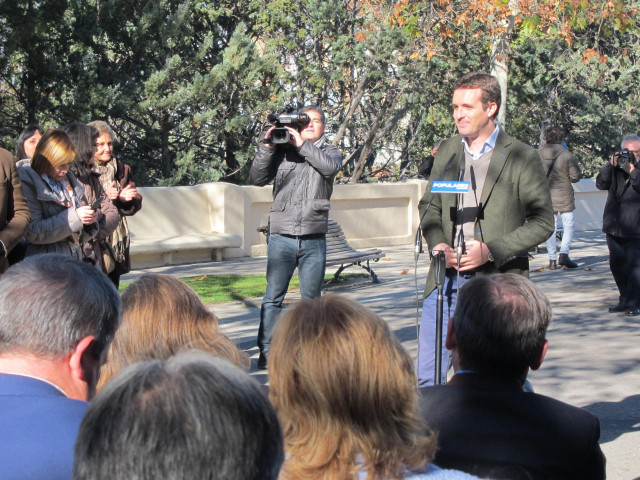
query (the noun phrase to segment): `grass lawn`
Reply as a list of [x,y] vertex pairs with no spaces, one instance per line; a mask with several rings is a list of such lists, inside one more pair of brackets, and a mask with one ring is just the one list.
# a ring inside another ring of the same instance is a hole
[[[181,279],[194,290],[205,304],[226,303],[245,300],[251,298],[260,298],[264,295],[266,288],[266,278],[264,274],[259,275],[215,275],[196,277],[186,277]],[[341,274],[338,280],[338,283],[355,278],[363,277],[363,274]],[[290,283],[289,290],[297,290],[299,287],[299,278],[295,274]],[[333,280],[333,274],[329,274],[325,276],[325,283],[329,282]],[[121,293],[130,283],[121,283],[119,289]]]

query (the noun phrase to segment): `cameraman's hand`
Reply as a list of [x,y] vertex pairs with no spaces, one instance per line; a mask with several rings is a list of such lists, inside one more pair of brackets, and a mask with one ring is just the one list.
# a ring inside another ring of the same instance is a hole
[[270,148],[274,149],[276,145],[268,141],[271,136],[272,132],[276,127],[275,126],[271,126],[266,132],[264,138],[264,144],[265,144]]
[[290,136],[289,143],[290,143],[294,145],[298,148],[300,148],[304,142],[300,134],[300,132],[290,127],[286,126],[285,127],[288,132],[289,132]]
[[617,167],[617,161],[619,153],[617,152],[613,154],[610,159],[610,162],[613,167]]

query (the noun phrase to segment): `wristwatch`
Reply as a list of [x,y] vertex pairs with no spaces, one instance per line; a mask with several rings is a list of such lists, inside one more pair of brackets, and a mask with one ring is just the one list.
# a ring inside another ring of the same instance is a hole
[[488,255],[488,259],[490,262],[494,262],[494,258],[491,252],[489,250]]

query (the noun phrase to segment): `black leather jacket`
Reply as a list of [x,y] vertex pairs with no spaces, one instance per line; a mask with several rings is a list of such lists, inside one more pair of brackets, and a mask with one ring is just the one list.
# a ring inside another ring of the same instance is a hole
[[294,235],[302,235],[327,233],[327,224],[334,178],[342,166],[342,155],[337,147],[325,143],[323,137],[316,142],[305,141],[300,148],[287,144],[272,148],[262,143],[252,164],[249,177],[252,185],[263,186],[274,180],[273,194],[274,200],[270,210],[270,233]]
[[628,238],[640,238],[640,169],[636,168],[629,174],[607,162],[601,169],[596,178],[596,187],[601,190],[608,190],[608,195],[603,214],[603,231],[608,234],[619,237]]

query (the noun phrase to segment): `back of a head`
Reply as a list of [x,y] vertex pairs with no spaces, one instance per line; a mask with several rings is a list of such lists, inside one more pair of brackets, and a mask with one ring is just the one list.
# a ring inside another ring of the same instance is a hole
[[563,142],[565,135],[564,131],[560,128],[556,126],[548,128],[544,133],[546,144],[560,144]]
[[96,128],[80,122],[74,122],[64,127],[64,129],[75,147],[77,154],[75,161],[71,168],[75,176],[82,179],[86,179],[93,167],[94,146],[96,139],[100,136],[99,132]]
[[280,418],[290,459],[284,465],[285,478],[345,478],[359,468],[355,458],[360,454],[368,471],[392,478],[405,466],[416,468],[428,462],[434,446],[417,411],[417,383],[411,358],[384,321],[372,311],[350,299],[335,295],[327,295],[313,300],[304,300],[289,309],[280,317],[274,333],[269,359],[270,397]]
[[487,374],[506,376],[522,375],[539,357],[545,342],[546,332],[552,316],[551,309],[548,299],[531,281],[519,275],[510,274],[476,276],[461,288],[454,315],[454,322],[460,368],[478,371]]
[[178,352],[190,349],[197,349],[224,358],[243,368],[247,368],[250,361],[247,355],[238,349],[234,343],[220,331],[217,317],[203,303],[193,289],[174,276],[159,274],[145,274],[129,285],[122,294],[124,317],[122,325],[116,334],[109,353],[109,359],[102,370],[99,388],[123,369],[137,362],[155,359],[167,359]]
[[96,338],[96,353],[102,352],[110,343],[122,317],[121,301],[117,291],[110,280],[92,265],[68,256],[57,254],[42,254],[29,257],[8,269],[0,279],[0,352],[14,351],[25,352],[45,358],[59,359],[71,352],[83,337],[92,336]]
[[141,480],[172,479],[276,480],[284,456],[282,433],[273,409],[257,383],[244,372],[226,361],[197,351],[180,353],[168,360],[156,360],[137,364],[125,370],[102,390],[91,404],[81,425],[75,451],[74,480],[121,480],[135,478]]

